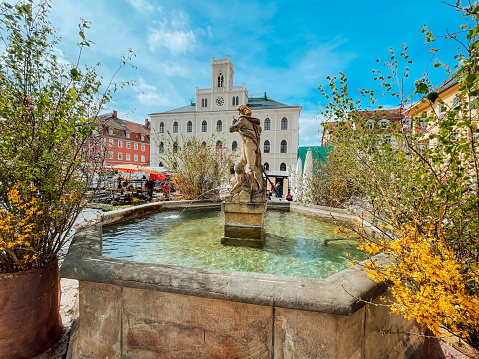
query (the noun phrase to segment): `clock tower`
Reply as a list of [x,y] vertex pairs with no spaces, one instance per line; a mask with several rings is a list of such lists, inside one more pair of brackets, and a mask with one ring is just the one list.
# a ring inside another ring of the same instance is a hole
[[236,110],[237,105],[246,105],[248,101],[248,94],[245,85],[235,87],[233,82],[234,78],[234,66],[230,60],[229,54],[226,59],[216,59],[212,56],[211,89],[196,89],[196,108],[198,112],[215,111],[221,111]]

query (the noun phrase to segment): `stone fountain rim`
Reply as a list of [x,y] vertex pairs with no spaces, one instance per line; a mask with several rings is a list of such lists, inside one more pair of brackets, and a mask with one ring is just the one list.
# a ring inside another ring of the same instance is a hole
[[[218,208],[222,203],[192,203],[184,201],[172,201],[142,205],[103,214],[98,223],[84,226],[74,236],[67,255],[60,269],[60,277],[83,281],[103,283],[118,286],[165,292],[252,304],[318,312],[341,315],[351,315],[386,290],[385,285],[376,283],[367,277],[366,273],[358,266],[341,271],[325,279],[313,279],[267,274],[244,272],[213,270],[158,264],[133,262],[102,256],[102,225],[113,223],[154,212],[185,208]],[[320,216],[327,207],[300,204],[292,202],[290,210]],[[346,216],[345,212],[329,209],[336,214]],[[377,255],[376,260],[386,260],[384,255]]]

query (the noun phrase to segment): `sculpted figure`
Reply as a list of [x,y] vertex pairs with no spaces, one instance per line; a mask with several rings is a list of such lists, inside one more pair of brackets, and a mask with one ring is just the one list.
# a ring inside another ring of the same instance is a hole
[[[230,127],[229,132],[239,132],[242,137],[242,144],[240,162],[242,166],[235,166],[236,178],[236,183],[230,194],[234,194],[241,190],[241,187],[247,175],[252,190],[263,190],[263,184],[261,160],[260,141],[261,128],[260,125],[260,120],[251,116],[251,110],[246,106],[238,106],[237,109],[240,113],[237,123]],[[239,171],[236,171],[237,167]]]

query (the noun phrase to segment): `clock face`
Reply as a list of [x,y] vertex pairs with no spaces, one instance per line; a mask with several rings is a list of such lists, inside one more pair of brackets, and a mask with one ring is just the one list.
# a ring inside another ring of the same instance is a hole
[[222,106],[224,103],[224,101],[223,97],[219,97],[216,99],[216,103],[218,106]]

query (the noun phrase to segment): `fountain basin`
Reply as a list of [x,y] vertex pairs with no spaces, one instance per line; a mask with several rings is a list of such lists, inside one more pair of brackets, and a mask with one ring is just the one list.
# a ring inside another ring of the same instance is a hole
[[[366,274],[358,267],[346,269],[323,280],[265,274],[201,269],[168,265],[132,262],[102,256],[102,233],[100,224],[83,229],[76,234],[60,272],[61,276],[79,280],[79,314],[77,330],[73,335],[69,351],[70,358],[159,358],[336,358],[408,358],[421,351],[423,338],[405,334],[380,335],[381,329],[402,333],[408,332],[418,334],[424,330],[414,322],[390,314],[388,308],[367,304],[360,299],[377,302],[377,297],[384,292],[384,287],[367,278]],[[165,202],[145,205],[105,214],[102,223],[111,223],[147,213],[187,206],[186,202]],[[327,216],[334,210],[315,206],[307,206],[292,203],[289,210],[317,216]],[[345,211],[334,211],[335,217],[347,218]],[[221,205],[193,204],[199,208]]]

